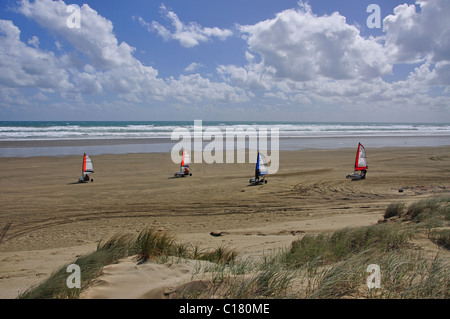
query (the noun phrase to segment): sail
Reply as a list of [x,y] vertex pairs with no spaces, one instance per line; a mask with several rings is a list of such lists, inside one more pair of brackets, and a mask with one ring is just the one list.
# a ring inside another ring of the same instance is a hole
[[184,150],[183,151],[182,159],[181,166],[182,167],[189,167],[190,161],[190,155],[188,151]]
[[94,173],[92,161],[90,157],[86,154],[84,154],[83,159],[83,164],[82,171],[84,175],[92,173]]
[[265,164],[265,158],[263,154],[259,153],[258,152],[258,156],[256,166],[256,176],[265,175],[267,174],[267,168]]
[[356,156],[355,165],[355,169],[356,171],[361,170],[367,170],[368,168],[367,164],[366,155],[365,149],[361,143],[359,143]]

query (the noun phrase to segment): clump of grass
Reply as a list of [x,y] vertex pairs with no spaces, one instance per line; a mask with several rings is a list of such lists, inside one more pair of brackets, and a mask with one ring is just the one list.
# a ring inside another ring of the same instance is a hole
[[105,242],[100,242],[97,246],[96,251],[84,256],[79,257],[71,264],[75,264],[79,266],[81,270],[81,288],[68,288],[66,281],[70,274],[66,272],[68,264],[62,267],[55,272],[47,279],[39,285],[31,287],[19,295],[20,299],[74,298],[77,298],[84,289],[88,287],[92,280],[100,275],[103,267],[115,263],[120,259],[135,255],[137,255],[139,263],[143,263],[152,258],[167,258],[171,256],[185,258],[191,258],[195,254],[197,259],[208,260],[219,263],[231,263],[236,258],[237,252],[221,247],[211,252],[198,254],[198,249],[188,249],[188,245],[182,245],[175,242],[174,238],[166,233],[152,229],[146,229],[136,237],[129,234],[114,236]]
[[208,264],[203,270],[203,275],[208,272],[209,279],[205,289],[199,294],[190,294],[189,292],[180,296],[180,298],[214,298],[237,299],[272,298],[276,298],[285,297],[295,273],[292,270],[286,269],[278,263],[274,262],[264,262],[259,264],[254,261],[244,260],[238,263],[226,264]]
[[[393,251],[387,254],[380,254],[372,255],[364,254],[354,255],[349,258],[333,264],[320,270],[316,267],[315,272],[306,272],[307,286],[300,297],[305,298],[323,299],[340,298],[372,298],[395,299],[411,299],[418,298],[447,299],[450,294],[450,283],[448,262],[438,256],[432,260],[426,259],[418,252],[413,253],[403,250]],[[380,267],[380,288],[368,288],[367,283],[368,275],[367,266],[375,261]]]
[[450,211],[448,205],[450,201],[450,197],[435,197],[437,198],[426,199],[410,204],[403,216],[405,219],[414,221],[419,222],[438,216],[442,219],[450,220]]
[[[433,239],[430,237],[432,229],[441,227],[450,226],[450,197],[437,197],[429,199],[425,199],[411,204],[403,215],[403,220],[414,222],[419,228],[424,228],[428,229],[430,239]],[[445,235],[443,238],[436,238],[434,239],[441,243],[445,240]]]
[[384,216],[385,220],[386,219],[393,217],[397,217],[396,216],[400,217],[403,213],[405,206],[405,204],[403,203],[392,203],[386,208]]
[[134,245],[135,245],[140,262],[142,263],[153,257],[166,256],[184,257],[187,256],[187,247],[176,243],[174,238],[165,232],[163,232],[151,229],[148,229],[141,232],[138,236],[136,240]]
[[450,221],[450,207],[448,206],[444,208],[442,208],[442,214],[444,218],[445,221]]
[[322,267],[309,268],[304,276],[307,278],[307,285],[303,292],[303,298],[322,299],[349,297],[355,297],[357,293],[364,281],[363,278],[368,275],[365,271],[365,267],[367,267],[367,263],[360,260],[360,258],[351,257],[347,259],[334,263],[328,267]]
[[215,249],[211,251],[201,253],[197,253],[196,259],[209,261],[214,263],[229,264],[234,262],[238,254],[235,250],[226,248],[225,246],[220,246]]
[[276,298],[281,296],[285,297],[285,294],[288,289],[291,282],[294,277],[294,272],[284,269],[280,265],[272,264],[267,264],[254,274],[253,275],[241,278],[241,280],[237,280],[231,284],[227,294],[227,298],[236,299],[265,298]]
[[446,230],[436,230],[432,232],[431,233],[429,237],[431,241],[440,246],[450,250],[450,230],[448,229],[444,229]]
[[118,235],[103,243],[99,243],[96,251],[87,255],[81,256],[72,263],[77,265],[82,269],[81,274],[81,288],[68,288],[66,280],[70,274],[67,271],[68,264],[60,268],[56,271],[47,279],[42,283],[37,286],[33,286],[28,289],[19,295],[19,299],[39,299],[62,298],[77,298],[83,289],[87,287],[91,281],[99,275],[104,266],[117,262],[118,260],[127,256],[134,251],[130,245],[133,242],[129,235]]
[[348,228],[329,233],[325,233],[316,235],[306,235],[302,239],[293,242],[289,251],[284,254],[283,258],[283,262],[291,267],[298,268],[309,264],[314,266],[319,265],[324,265],[339,261],[351,255],[367,251],[375,251],[384,252],[396,249],[407,244],[412,235],[411,233],[400,229],[397,225],[384,224],[354,228]]
[[[289,251],[285,253],[282,260],[292,267],[296,267],[302,272],[304,288],[299,295],[303,298],[437,298],[447,299],[450,294],[450,283],[448,259],[438,255],[432,261],[416,250],[409,249],[413,244],[408,242],[412,237],[412,233],[418,230],[416,224],[399,223],[383,224],[316,235],[309,235],[294,243]],[[446,229],[430,229],[448,224],[449,218],[449,197],[438,197],[419,201],[410,205],[405,212],[401,203],[391,204],[386,211],[385,217],[402,216],[404,220],[409,220],[429,228],[429,238],[437,244],[448,249],[450,241],[450,231]],[[373,289],[368,288],[366,282],[368,275],[365,267],[373,263],[379,265],[381,270],[381,288]]]
[[379,296],[385,298],[398,298],[407,299],[420,298],[447,299],[450,295],[450,279],[449,274],[448,261],[438,255],[432,260],[425,258],[419,253],[404,252],[383,256],[380,260],[380,266],[382,270],[382,284],[379,292]]
[[438,202],[436,200],[432,199],[425,199],[427,200],[423,200],[413,203],[408,206],[407,210],[405,213],[404,217],[413,220],[421,220],[417,218],[421,215],[429,215],[434,211],[440,206]]

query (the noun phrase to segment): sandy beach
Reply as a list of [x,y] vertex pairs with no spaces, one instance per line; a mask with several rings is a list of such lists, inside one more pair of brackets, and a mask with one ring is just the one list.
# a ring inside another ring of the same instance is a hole
[[[43,280],[59,267],[72,261],[78,256],[94,250],[99,242],[119,233],[137,233],[149,227],[165,230],[180,242],[197,244],[204,248],[212,248],[225,245],[236,249],[241,257],[256,256],[273,252],[289,246],[292,241],[306,234],[354,226],[375,224],[381,219],[388,204],[398,201],[408,203],[439,194],[448,194],[450,190],[450,147],[406,147],[394,148],[367,148],[369,169],[366,180],[352,181],[344,177],[353,172],[355,149],[281,151],[279,169],[276,174],[268,176],[268,183],[260,186],[248,186],[254,170],[254,164],[192,164],[192,177],[172,178],[179,166],[171,161],[170,153],[126,154],[93,156],[95,171],[92,183],[76,184],[80,174],[81,156],[25,157],[5,157],[0,160],[4,172],[0,178],[0,229],[2,237],[0,244],[0,299],[14,298],[28,287]],[[110,284],[85,293],[83,298],[163,298],[165,289],[189,276],[190,271],[186,265],[168,269],[160,265],[145,265],[136,272],[132,262],[126,262],[108,266],[104,280]],[[222,236],[211,236],[211,232],[220,233]],[[135,282],[142,284],[137,289]]]

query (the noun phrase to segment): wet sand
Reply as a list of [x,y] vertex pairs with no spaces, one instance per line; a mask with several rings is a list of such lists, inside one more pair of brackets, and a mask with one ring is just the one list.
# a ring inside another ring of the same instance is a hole
[[[439,194],[450,194],[450,147],[404,148],[381,148],[371,149],[366,147],[369,166],[367,178],[361,181],[352,181],[344,177],[353,172],[355,149],[281,151],[279,169],[276,174],[268,176],[268,183],[260,186],[248,186],[254,170],[254,164],[192,164],[192,177],[172,178],[179,167],[173,163],[169,153],[98,155],[92,157],[95,170],[92,183],[76,184],[81,168],[81,156],[0,158],[3,173],[0,178],[0,266],[0,298],[14,298],[28,287],[43,280],[57,268],[74,260],[77,256],[94,250],[98,242],[119,233],[137,233],[149,227],[166,230],[181,242],[196,244],[206,248],[213,248],[224,244],[237,250],[242,257],[255,256],[280,250],[304,234],[361,225],[371,225],[381,219],[388,204],[398,201],[408,203]],[[90,298],[112,297],[104,292],[85,296]],[[211,232],[221,233],[218,237],[210,236]],[[129,298],[143,296],[136,293]]]

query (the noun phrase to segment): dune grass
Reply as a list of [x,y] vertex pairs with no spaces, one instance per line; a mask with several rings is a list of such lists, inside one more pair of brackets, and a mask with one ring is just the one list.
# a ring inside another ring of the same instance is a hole
[[81,276],[81,288],[68,288],[66,281],[70,274],[67,271],[67,264],[56,271],[46,280],[37,286],[28,289],[19,295],[19,299],[38,299],[61,298],[77,298],[82,290],[86,288],[93,279],[100,275],[103,267],[116,262],[120,259],[134,253],[132,242],[130,236],[118,235],[105,242],[98,245],[96,251],[90,254],[78,258],[71,264],[76,264],[82,269]]
[[384,216],[385,220],[395,216],[405,221],[414,222],[416,227],[411,227],[412,231],[416,228],[424,228],[428,230],[428,236],[431,241],[444,248],[450,249],[450,196],[442,196],[428,199],[424,199],[413,203],[406,208],[404,203],[396,203],[390,204],[387,208]]
[[275,262],[271,256],[270,258],[258,260],[247,259],[225,264],[203,264],[203,267],[198,268],[193,275],[193,279],[201,279],[208,278],[208,283],[203,291],[193,294],[189,291],[186,293],[181,293],[178,298],[192,299],[213,298],[236,299],[285,298],[295,274],[292,270],[287,269]]
[[[247,263],[245,269],[237,274],[234,269],[238,265],[215,267],[204,271],[212,274],[211,285],[201,294],[181,296],[185,298],[207,298],[211,296],[226,298],[306,298],[319,299],[342,298],[397,298],[412,299],[417,298],[448,299],[450,295],[450,271],[448,255],[438,254],[430,259],[413,241],[422,229],[429,230],[433,227],[430,239],[445,248],[448,241],[448,232],[435,228],[447,225],[448,217],[448,198],[435,198],[414,203],[407,207],[402,203],[394,203],[386,208],[385,219],[397,216],[403,218],[393,223],[386,222],[370,226],[350,228],[313,235],[308,234],[292,243],[291,247],[271,257],[267,257],[258,263]],[[369,276],[368,265],[378,265],[381,273],[381,286],[377,288],[369,288],[367,282]],[[444,223],[429,222],[439,220]],[[414,221],[409,224],[401,221]]]
[[431,232],[429,237],[431,241],[438,245],[450,250],[450,232],[449,228],[444,230],[435,230]]
[[[350,298],[413,299],[417,298],[448,299],[450,295],[448,260],[444,260],[439,256],[432,260],[427,259],[422,254],[402,251],[392,251],[386,254],[358,254],[325,267],[309,268],[300,272],[305,287],[297,297],[301,298],[324,299]],[[367,267],[372,264],[380,266],[380,280],[381,284],[379,288],[368,288],[367,283],[370,274]]]
[[398,225],[393,224],[389,225],[381,224],[372,226],[353,228],[347,228],[333,232],[305,236],[300,240],[293,242],[290,250],[281,257],[282,262],[291,267],[298,268],[307,265],[316,267],[338,262],[356,254],[365,253],[380,252],[385,253],[407,245],[409,240],[412,236],[411,232],[404,230]]
[[[66,282],[68,276],[67,265],[59,269],[44,282],[23,292],[18,298],[77,298],[102,271],[103,266],[115,263],[124,257],[135,256],[137,264],[149,261],[162,262],[174,257],[182,262],[187,259],[206,261],[192,274],[192,279],[201,282],[202,289],[181,291],[177,298],[228,298],[237,299],[270,298],[434,298],[448,299],[450,295],[449,249],[450,245],[450,197],[437,197],[413,203],[407,207],[402,203],[393,203],[386,208],[384,222],[370,226],[350,228],[318,234],[308,234],[293,242],[290,247],[271,256],[265,256],[259,260],[237,260],[238,252],[223,246],[210,250],[201,250],[196,246],[178,243],[167,233],[149,229],[143,231],[136,236],[128,235],[118,235],[103,243],[99,244],[95,252],[78,258],[73,263],[79,265],[82,270],[81,288],[68,289]],[[426,234],[428,239],[440,247],[439,253],[431,259],[413,240],[420,234]],[[369,288],[366,281],[369,275],[367,266],[377,264],[381,272],[381,288]]]
[[230,263],[236,258],[237,253],[224,247],[220,247],[211,251],[199,252],[197,247],[179,244],[175,242],[174,238],[165,232],[161,232],[153,229],[147,229],[139,233],[138,237],[127,234],[123,235],[121,234],[117,235],[105,242],[98,244],[96,251],[76,259],[72,264],[76,264],[82,269],[81,274],[81,288],[68,288],[66,281],[70,273],[67,272],[67,264],[55,271],[48,279],[36,286],[31,287],[19,295],[18,299],[38,299],[61,298],[78,298],[81,292],[88,287],[92,280],[99,276],[104,266],[116,263],[123,258],[136,255],[138,264],[146,262],[150,259],[155,258],[160,258],[164,259],[170,257],[189,258],[193,258],[194,254],[196,259],[203,260],[207,260],[217,263]]
[[[384,215],[386,220],[395,216],[402,218],[395,223],[383,223],[371,226],[339,230],[335,232],[304,236],[301,240],[293,242],[290,249],[280,256],[280,262],[289,267],[298,269],[304,288],[298,297],[307,298],[439,298],[446,299],[450,297],[450,267],[448,255],[445,251],[436,255],[434,259],[425,256],[421,250],[411,241],[423,229],[428,230],[428,238],[444,249],[449,249],[449,230],[444,227],[450,226],[449,207],[450,197],[438,197],[415,202],[407,207],[402,203],[396,203],[388,206]],[[381,270],[381,288],[369,289],[365,281],[368,277],[367,268],[371,264],[377,264]]]
[[402,215],[404,210],[405,204],[405,203],[400,202],[402,203],[392,203],[386,208],[384,216],[385,219],[397,216],[401,216]]

